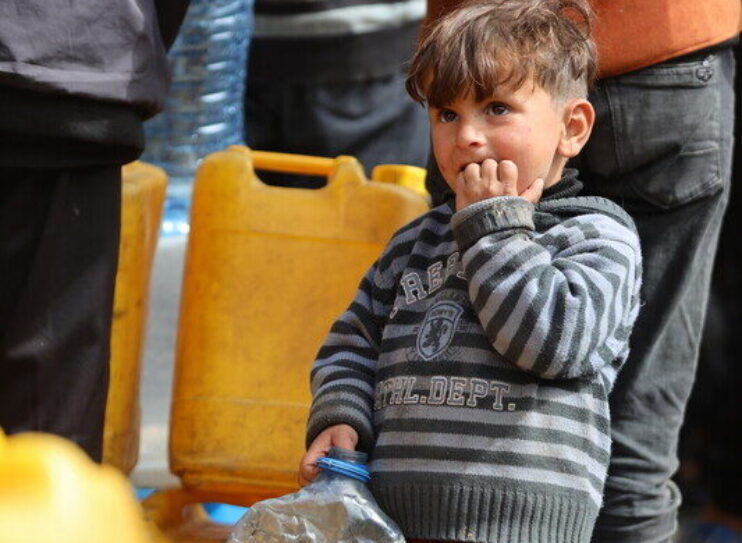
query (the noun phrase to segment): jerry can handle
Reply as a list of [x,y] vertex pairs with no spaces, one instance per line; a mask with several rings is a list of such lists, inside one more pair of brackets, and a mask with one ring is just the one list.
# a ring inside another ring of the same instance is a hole
[[304,175],[322,176],[325,177],[329,176],[335,168],[337,159],[304,155],[252,150],[252,155],[253,165],[256,170],[263,170]]

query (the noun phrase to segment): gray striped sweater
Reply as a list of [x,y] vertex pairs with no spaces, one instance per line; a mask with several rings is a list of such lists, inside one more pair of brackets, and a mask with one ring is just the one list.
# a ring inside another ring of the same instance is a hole
[[349,423],[359,433],[359,448],[371,453],[372,489],[382,508],[397,521],[407,537],[443,540],[512,543],[588,542],[599,509],[610,452],[610,419],[607,399],[618,370],[627,357],[629,333],[638,312],[641,265],[639,242],[632,221],[621,208],[602,198],[569,196],[579,190],[579,181],[569,175],[548,190],[536,207],[522,198],[504,197],[482,201],[454,214],[451,204],[441,205],[399,231],[363,279],[353,303],[334,324],[310,374],[314,399],[308,424],[307,443],[332,424]]

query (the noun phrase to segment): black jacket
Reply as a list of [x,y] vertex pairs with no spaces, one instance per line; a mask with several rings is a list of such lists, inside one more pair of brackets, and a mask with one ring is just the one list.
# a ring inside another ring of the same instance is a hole
[[80,165],[129,161],[137,157],[143,148],[142,121],[161,110],[170,81],[165,51],[173,42],[184,16],[188,0],[12,0],[3,0],[0,4],[0,166],[35,166]]

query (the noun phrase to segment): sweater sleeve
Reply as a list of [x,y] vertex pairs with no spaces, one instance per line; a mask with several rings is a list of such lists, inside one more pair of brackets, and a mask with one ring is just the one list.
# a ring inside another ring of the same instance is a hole
[[352,426],[359,434],[359,449],[370,453],[373,442],[372,414],[376,368],[384,324],[390,311],[390,303],[386,301],[394,292],[392,285],[380,270],[381,259],[371,267],[362,280],[352,303],[333,325],[318,354],[310,375],[313,400],[307,425],[306,443],[308,447],[319,433],[330,426],[343,423]]
[[461,253],[471,302],[494,349],[521,370],[549,379],[577,378],[593,374],[608,364],[615,366],[627,358],[629,333],[638,312],[641,260],[638,237],[634,231],[605,214],[595,212],[572,217],[536,235],[533,219],[534,206],[524,199],[516,197],[498,197],[479,202],[459,212],[453,217],[452,224]]

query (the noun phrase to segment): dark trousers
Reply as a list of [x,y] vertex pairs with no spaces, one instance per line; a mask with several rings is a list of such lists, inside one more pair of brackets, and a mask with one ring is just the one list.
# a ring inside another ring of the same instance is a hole
[[[252,149],[331,157],[339,155],[352,155],[360,161],[369,177],[373,167],[380,164],[406,164],[425,167],[429,153],[428,120],[426,110],[407,95],[404,85],[404,73],[400,73],[363,81],[290,84],[279,82],[258,81],[248,77],[245,101],[245,140]],[[324,185],[324,180],[258,172],[261,179],[270,184],[314,188]]]
[[120,165],[61,169],[0,168],[0,426],[9,434],[25,431],[43,431],[63,436],[77,443],[95,460],[101,460],[104,416],[107,394],[110,332],[120,227],[121,185]]
[[734,117],[734,57],[731,49],[677,59],[603,81],[590,96],[597,114],[594,132],[578,163],[588,193],[608,197],[623,205],[636,222],[642,243],[643,263],[642,308],[632,334],[630,355],[610,397],[613,446],[603,506],[593,537],[593,542],[649,543],[669,541],[676,528],[680,493],[670,478],[678,467],[677,452],[678,438],[695,375],[713,265],[721,224],[729,193]]

